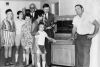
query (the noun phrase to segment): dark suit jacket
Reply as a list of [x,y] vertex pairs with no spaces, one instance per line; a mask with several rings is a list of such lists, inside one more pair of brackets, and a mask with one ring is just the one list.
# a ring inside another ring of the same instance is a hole
[[[46,28],[52,26],[54,23],[54,19],[55,19],[53,14],[52,13],[48,13],[48,18],[46,22],[45,21],[45,26]],[[53,28],[54,30],[53,26],[51,29],[45,29],[45,30],[48,35],[48,36],[53,37],[54,37],[54,35]]]

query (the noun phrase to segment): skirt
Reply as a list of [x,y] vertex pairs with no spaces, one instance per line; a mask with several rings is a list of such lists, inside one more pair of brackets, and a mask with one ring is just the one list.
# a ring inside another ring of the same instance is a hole
[[2,45],[5,46],[13,46],[14,44],[15,39],[14,38],[14,34],[15,36],[14,32],[6,31],[2,31],[3,35],[3,40],[2,40],[4,44]]

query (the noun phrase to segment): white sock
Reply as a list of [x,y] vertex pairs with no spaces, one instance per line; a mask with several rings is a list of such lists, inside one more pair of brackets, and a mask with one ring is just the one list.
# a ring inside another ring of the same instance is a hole
[[29,54],[26,54],[26,63],[28,66],[29,62]]
[[40,67],[40,63],[38,61],[37,63],[37,67]]
[[32,54],[32,65],[34,65],[34,54]]
[[25,62],[25,53],[23,53],[23,62]]
[[15,62],[19,61],[18,60],[18,53],[16,53],[15,56]]
[[42,63],[42,67],[45,67],[46,62],[44,60]]

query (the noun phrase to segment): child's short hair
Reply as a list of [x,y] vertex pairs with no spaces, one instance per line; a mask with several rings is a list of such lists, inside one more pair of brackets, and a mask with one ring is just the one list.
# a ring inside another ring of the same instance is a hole
[[42,25],[43,25],[45,24],[41,22],[40,24],[39,22],[39,26]]
[[31,17],[31,16],[28,12],[25,16],[25,18],[28,17],[32,18]]
[[10,9],[8,9],[4,12],[7,14],[8,12],[12,12],[12,10]]
[[39,26],[42,25],[43,25],[45,29],[45,24],[41,22],[41,23],[38,24],[38,29],[39,31]]

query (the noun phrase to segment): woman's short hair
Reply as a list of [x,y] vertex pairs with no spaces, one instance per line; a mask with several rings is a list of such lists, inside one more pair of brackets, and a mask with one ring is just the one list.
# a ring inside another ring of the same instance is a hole
[[18,16],[20,13],[24,13],[22,11],[18,11],[17,14]]
[[[17,14],[18,16],[20,13],[24,13],[22,11],[18,11]],[[20,16],[16,17],[19,18],[19,17]]]
[[8,12],[12,12],[12,10],[10,9],[8,9],[4,12],[7,14]]
[[40,9],[38,10],[36,10],[35,13],[34,19],[37,19],[39,15],[41,17],[44,13],[44,11]]

